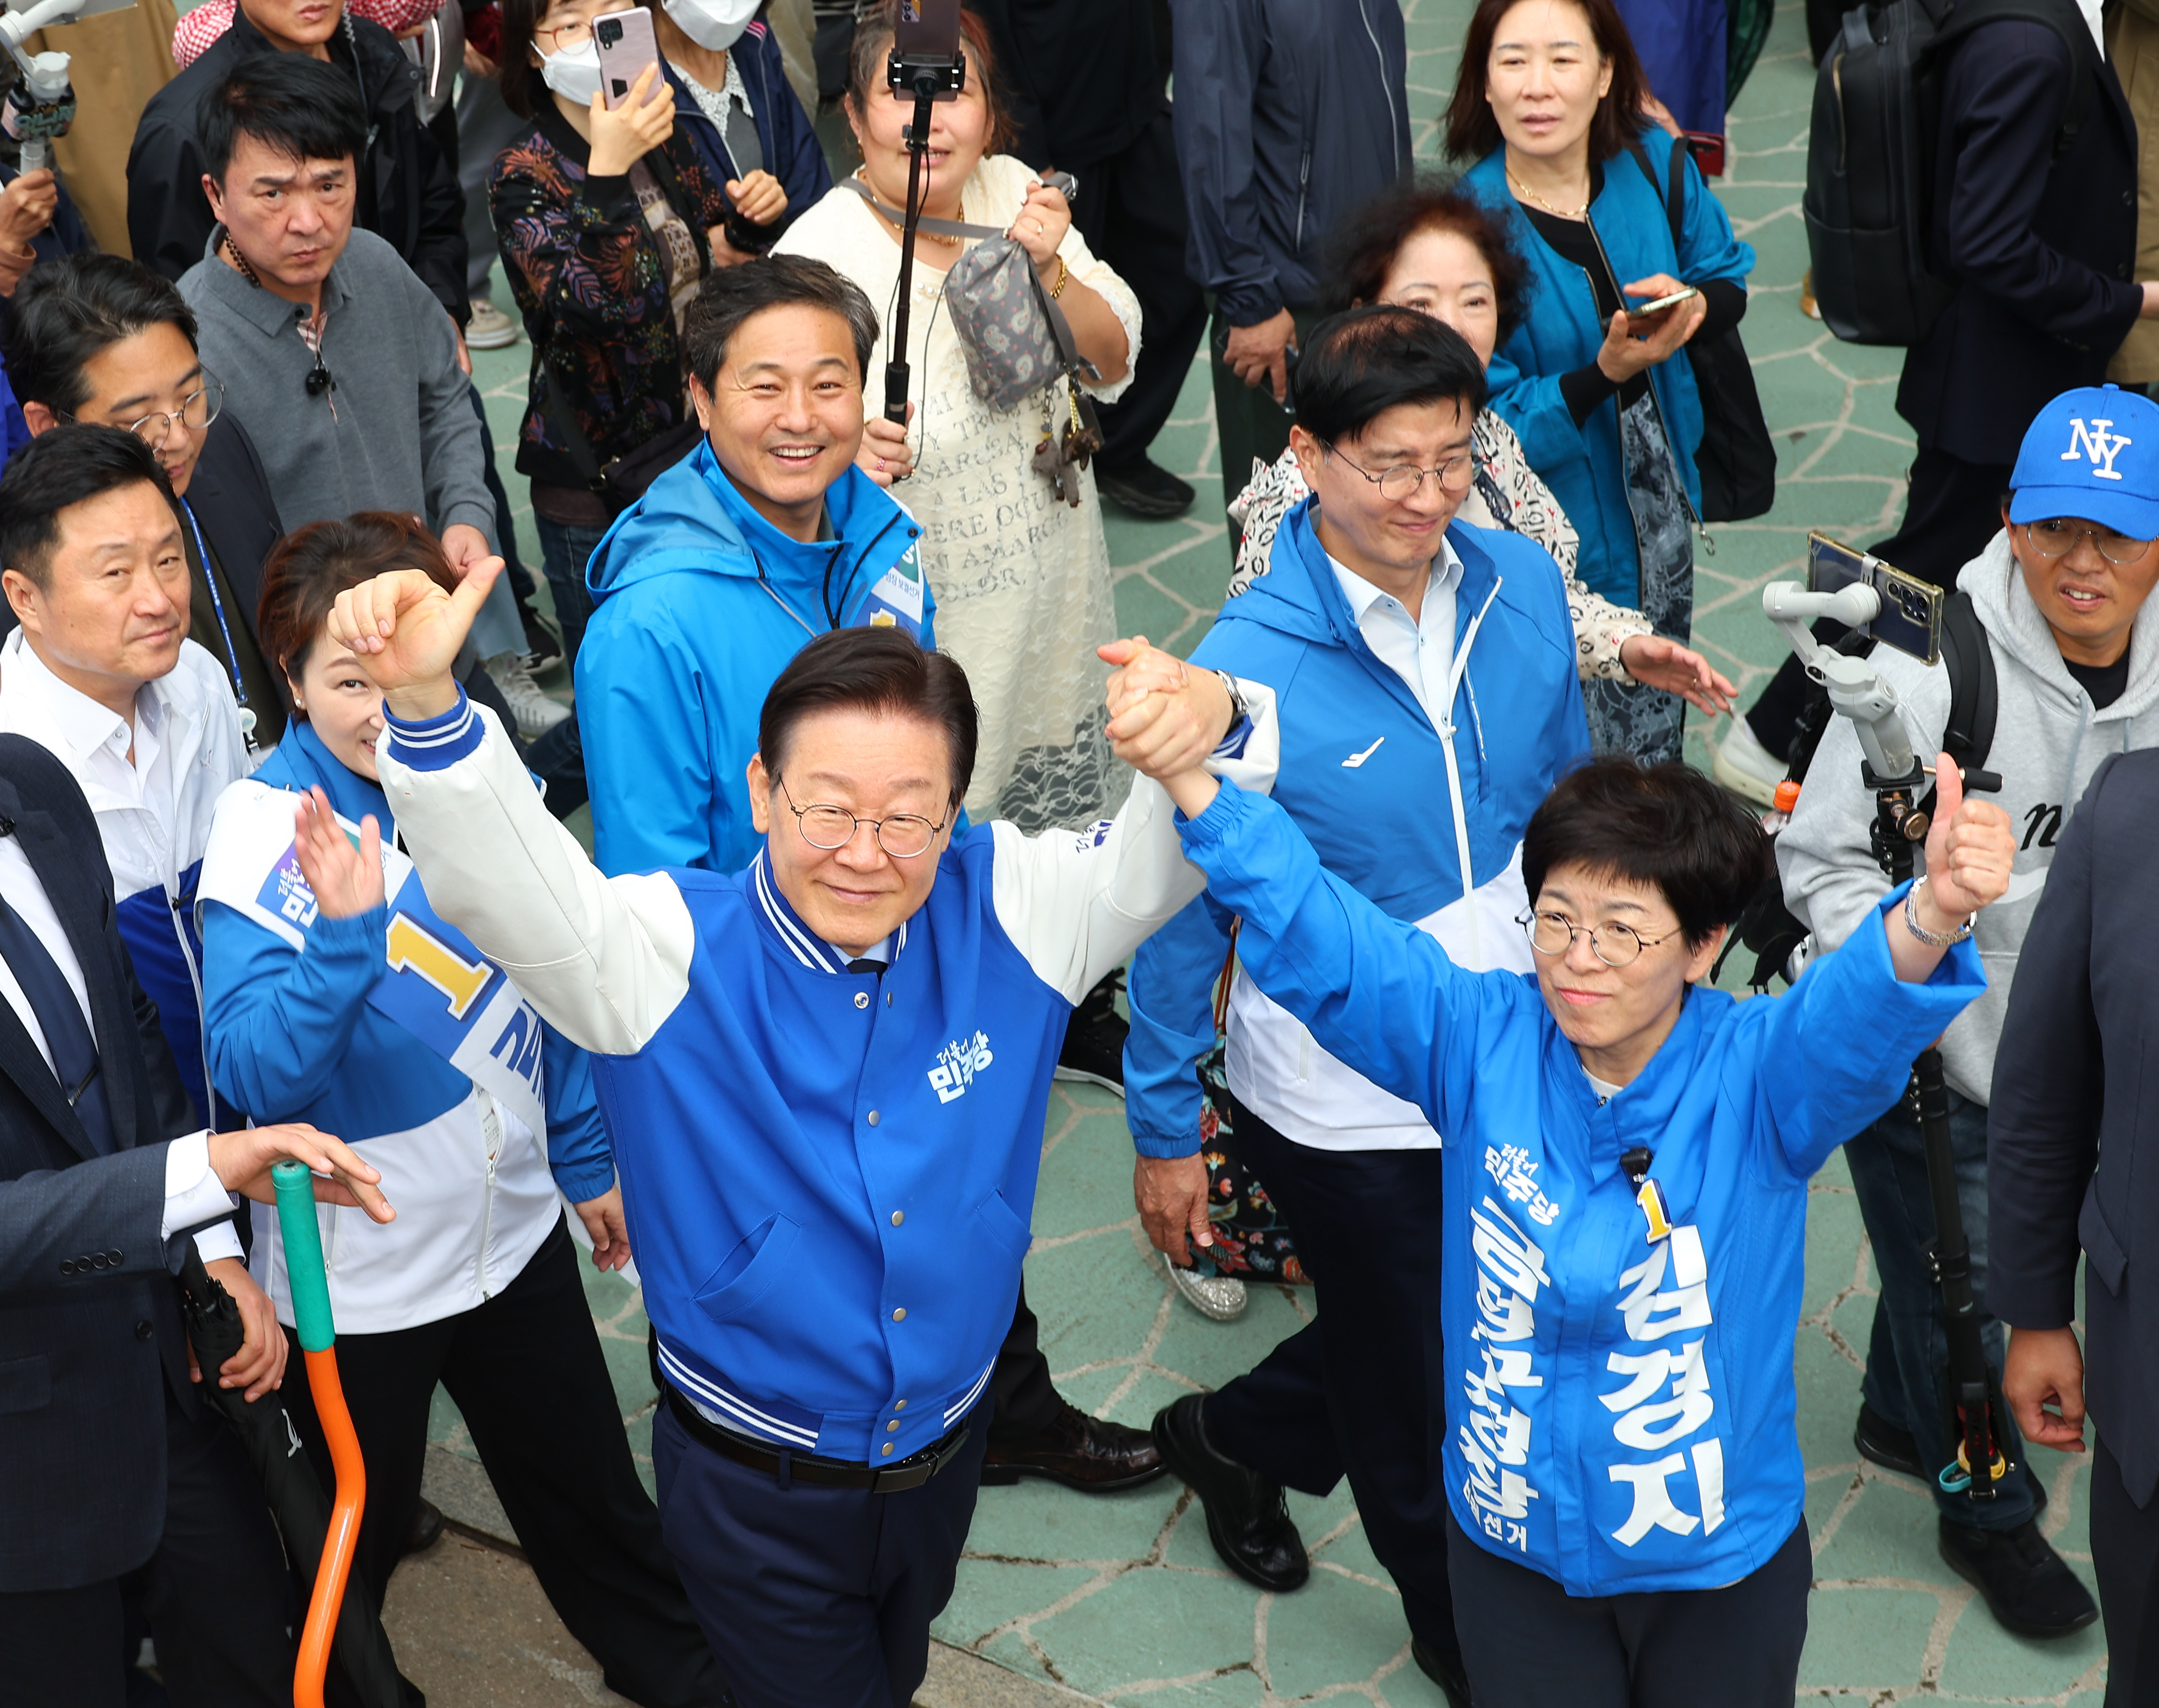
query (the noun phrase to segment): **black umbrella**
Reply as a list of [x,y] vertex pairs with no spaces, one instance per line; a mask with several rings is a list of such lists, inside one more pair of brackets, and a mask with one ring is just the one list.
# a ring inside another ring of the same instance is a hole
[[[289,1560],[301,1580],[301,1599],[307,1601],[322,1555],[332,1508],[277,1390],[250,1404],[241,1390],[219,1388],[215,1372],[242,1347],[245,1335],[236,1302],[208,1272],[190,1240],[181,1275],[188,1328],[205,1380],[201,1390],[205,1399],[233,1427],[264,1485],[267,1504],[282,1534]],[[337,1622],[332,1656],[349,1690],[337,1693],[355,1708],[399,1708],[403,1691],[390,1643],[364,1584],[349,1582]]]

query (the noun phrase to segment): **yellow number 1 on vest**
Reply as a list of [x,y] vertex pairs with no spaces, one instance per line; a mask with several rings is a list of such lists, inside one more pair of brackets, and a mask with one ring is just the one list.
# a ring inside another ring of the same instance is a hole
[[462,1022],[493,976],[494,969],[486,962],[468,963],[402,912],[395,916],[388,929],[386,945],[388,965],[395,971],[412,971],[437,989],[448,1000],[450,1017]]

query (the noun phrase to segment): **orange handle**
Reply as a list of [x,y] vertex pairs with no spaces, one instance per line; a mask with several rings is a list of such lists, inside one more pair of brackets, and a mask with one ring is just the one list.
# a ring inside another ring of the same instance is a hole
[[330,1452],[335,1475],[335,1494],[323,1557],[317,1571],[299,1648],[294,1680],[294,1708],[324,1708],[324,1687],[339,1614],[355,1553],[365,1503],[365,1469],[360,1449],[343,1394],[334,1348],[303,1353],[313,1405]]

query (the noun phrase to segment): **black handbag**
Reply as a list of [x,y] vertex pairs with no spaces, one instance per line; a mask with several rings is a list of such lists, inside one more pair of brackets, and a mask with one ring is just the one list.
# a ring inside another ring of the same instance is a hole
[[[1695,457],[1701,489],[1700,516],[1704,522],[1737,521],[1760,516],[1772,509],[1776,492],[1776,455],[1740,332],[1737,326],[1710,337],[1697,336],[1685,347],[1696,379],[1703,420],[1703,434]],[[1671,152],[1670,192],[1659,187],[1646,153],[1637,142],[1628,149],[1667,209],[1675,256],[1680,252],[1685,211],[1686,149],[1675,144]]]

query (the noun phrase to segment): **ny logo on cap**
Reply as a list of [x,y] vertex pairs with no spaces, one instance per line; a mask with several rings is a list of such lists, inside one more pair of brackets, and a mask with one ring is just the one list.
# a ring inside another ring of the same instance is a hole
[[2074,461],[2084,457],[2095,465],[2092,471],[2094,478],[2119,480],[2125,477],[2112,466],[2120,452],[2134,443],[2131,437],[2110,433],[2111,419],[2095,418],[2089,424],[2081,417],[2072,417],[2069,448],[2062,453],[2060,460]]

